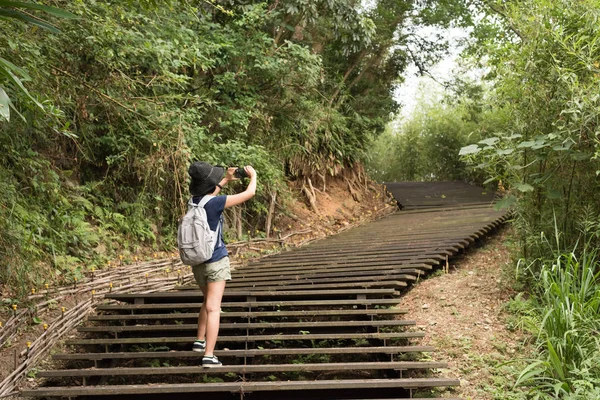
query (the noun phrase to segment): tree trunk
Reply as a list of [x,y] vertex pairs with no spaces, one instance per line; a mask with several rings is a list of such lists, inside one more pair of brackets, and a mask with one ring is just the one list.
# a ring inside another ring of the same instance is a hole
[[269,208],[266,220],[265,229],[266,238],[270,237],[272,221],[275,208],[277,193],[273,191],[273,192],[270,193],[270,201]]
[[235,212],[235,216],[236,234],[238,240],[241,240],[243,235],[242,213],[242,208],[243,207],[239,206],[234,208]]
[[346,72],[343,77],[341,82],[338,85],[335,91],[331,97],[329,105],[331,107],[333,103],[341,91],[344,84],[349,77],[351,73],[355,70],[366,54],[366,50],[362,50],[360,54],[358,55],[356,60]]

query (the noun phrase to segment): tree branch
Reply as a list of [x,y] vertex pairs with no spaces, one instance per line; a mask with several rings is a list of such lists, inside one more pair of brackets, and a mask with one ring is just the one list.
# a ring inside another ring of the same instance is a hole
[[511,20],[508,16],[504,10],[502,10],[498,7],[492,4],[492,2],[488,0],[482,0],[482,3],[495,13],[502,17],[506,22],[509,29],[523,41],[525,41],[525,38],[523,34],[510,22]]

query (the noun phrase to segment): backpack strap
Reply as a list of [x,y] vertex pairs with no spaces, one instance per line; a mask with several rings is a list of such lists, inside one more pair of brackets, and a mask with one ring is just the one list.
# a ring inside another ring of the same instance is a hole
[[[222,215],[221,218],[218,223],[216,231],[212,231],[215,239],[215,247],[221,244],[221,243]],[[196,206],[204,208],[207,203],[213,198],[216,196],[206,195],[205,195]]]
[[213,196],[205,195],[197,205],[204,208],[207,203],[213,198],[215,197]]
[[[188,203],[188,207],[200,207],[204,208],[207,203],[213,198],[216,196],[206,195],[200,200],[201,201],[197,204],[196,205],[193,201],[193,197],[191,197]],[[215,238],[217,240],[217,244],[218,246],[221,242],[221,238],[222,222],[221,219],[217,225],[217,227],[216,231],[212,231],[210,232],[214,232]]]
[[195,207],[199,206],[204,208],[204,207],[208,202],[210,200],[216,196],[205,195],[200,201],[198,204],[194,203],[193,198],[192,196],[188,202],[188,206],[191,207]]

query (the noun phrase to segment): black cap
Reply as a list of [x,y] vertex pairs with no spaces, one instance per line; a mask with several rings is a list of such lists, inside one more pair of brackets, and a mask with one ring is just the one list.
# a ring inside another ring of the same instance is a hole
[[192,196],[201,196],[212,193],[224,175],[224,168],[213,166],[205,162],[197,161],[190,166],[188,172],[191,178],[189,189]]

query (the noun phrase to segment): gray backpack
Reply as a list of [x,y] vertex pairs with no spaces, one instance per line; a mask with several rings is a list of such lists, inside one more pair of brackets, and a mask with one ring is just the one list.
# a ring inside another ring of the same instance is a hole
[[194,204],[192,198],[188,203],[188,211],[179,223],[177,238],[180,257],[183,264],[188,265],[195,265],[200,264],[208,260],[212,257],[218,237],[217,236],[218,232],[211,230],[208,223],[206,211],[204,207],[208,201],[215,196],[204,196],[199,204]]

